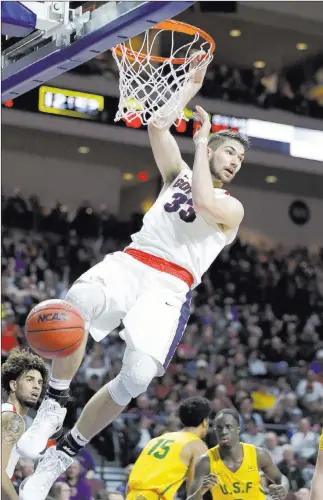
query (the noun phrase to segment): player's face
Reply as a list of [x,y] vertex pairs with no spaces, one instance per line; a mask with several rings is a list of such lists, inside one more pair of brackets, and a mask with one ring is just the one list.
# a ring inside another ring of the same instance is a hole
[[211,152],[210,161],[210,167],[211,173],[214,179],[223,183],[230,183],[234,178],[237,172],[240,170],[244,157],[245,150],[241,143],[233,139],[228,139],[215,150]]
[[40,396],[42,389],[43,383],[43,379],[41,373],[37,370],[31,370],[22,374],[12,385],[12,389],[16,397],[20,403],[28,408],[35,406]]
[[216,418],[214,425],[214,427],[218,442],[219,446],[224,447],[230,447],[239,442],[239,436],[240,428],[237,423],[234,417],[228,414],[225,414]]

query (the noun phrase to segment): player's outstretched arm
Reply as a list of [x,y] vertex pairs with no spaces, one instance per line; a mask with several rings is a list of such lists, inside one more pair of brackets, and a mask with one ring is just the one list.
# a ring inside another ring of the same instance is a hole
[[2,484],[1,489],[3,500],[18,500],[18,496],[9,477],[7,476],[6,470],[12,450],[14,446],[24,431],[24,424],[22,418],[17,413],[11,412],[3,412],[1,415],[1,449],[2,453],[1,468],[1,474]]
[[205,75],[207,66],[195,73],[187,83],[185,87],[181,92],[179,97],[178,93],[172,96],[168,102],[159,109],[158,114],[168,116],[167,121],[162,129],[157,127],[151,123],[148,126],[148,133],[154,157],[162,177],[165,184],[171,183],[185,166],[182,160],[180,151],[176,141],[169,131],[170,126],[177,120],[177,111],[171,112],[169,111],[176,108],[174,104],[180,97],[181,103],[183,109],[197,93],[201,89]]
[[189,490],[189,495],[186,500],[202,500],[203,495],[213,486],[217,484],[216,476],[210,472],[210,465],[209,458],[207,454],[201,456],[198,460],[196,464],[194,473],[194,477]]
[[201,123],[201,127],[194,136],[194,142],[196,146],[196,150],[194,159],[192,183],[192,193],[193,203],[195,211],[205,218],[206,220],[225,225],[229,229],[238,227],[243,219],[244,211],[242,204],[236,199],[230,196],[226,196],[222,199],[216,199],[214,196],[214,188],[209,165],[208,152],[208,137],[211,129],[211,125],[208,113],[200,106],[196,106],[196,114]]
[[312,481],[310,496],[310,500],[321,500],[323,493],[323,432],[322,434],[320,444],[320,449],[319,449],[317,461],[314,474]]
[[287,478],[282,474],[278,468],[274,463],[268,451],[261,448],[257,448],[257,452],[258,466],[272,483],[269,487],[269,492],[273,500],[284,500],[288,494],[289,490],[289,482]]

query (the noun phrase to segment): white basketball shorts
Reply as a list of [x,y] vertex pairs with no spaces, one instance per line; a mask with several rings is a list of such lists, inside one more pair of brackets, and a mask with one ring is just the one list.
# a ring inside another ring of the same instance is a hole
[[[106,300],[106,306],[103,312],[86,326],[93,338],[99,342],[123,322],[124,329],[119,333],[130,349],[146,353],[154,358],[160,365],[159,376],[164,372],[173,356],[185,330],[189,318],[191,298],[190,282],[191,276],[188,271],[157,257],[135,250],[139,257],[147,256],[152,259],[152,267],[125,252],[117,252],[106,256],[104,260],[93,267],[82,275],[76,282],[86,282],[99,284],[104,292]],[[179,268],[179,273],[173,272],[173,268]],[[171,274],[164,271],[170,268]]]

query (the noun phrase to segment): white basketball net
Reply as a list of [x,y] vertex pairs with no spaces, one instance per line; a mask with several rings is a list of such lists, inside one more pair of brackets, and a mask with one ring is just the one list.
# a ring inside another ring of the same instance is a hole
[[[185,85],[196,72],[210,63],[213,57],[210,51],[210,45],[208,41],[196,45],[200,38],[199,32],[195,33],[193,40],[175,49],[175,32],[171,31],[172,40],[170,57],[160,64],[150,60],[155,42],[158,43],[158,37],[164,30],[157,31],[153,39],[149,42],[149,29],[145,34],[142,45],[131,61],[128,56],[124,42],[118,46],[122,51],[122,57],[118,56],[113,47],[112,52],[120,73],[119,85],[120,97],[117,113],[114,120],[126,119],[129,123],[139,117],[143,125],[151,123],[160,128],[170,125],[181,119],[188,120],[185,115],[182,103],[182,95]],[[172,64],[172,58],[185,58],[184,64]],[[201,61],[197,61],[196,52],[204,51],[206,54]],[[134,51],[130,39],[128,49]],[[139,55],[148,54],[142,61]],[[170,116],[176,117],[169,124]],[[193,60],[197,63],[190,67]]]

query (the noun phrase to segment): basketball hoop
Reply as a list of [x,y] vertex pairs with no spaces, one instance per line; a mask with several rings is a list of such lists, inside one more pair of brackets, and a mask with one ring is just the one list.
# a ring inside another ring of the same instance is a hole
[[[111,49],[119,70],[120,78],[119,82],[120,98],[115,121],[124,119],[128,122],[140,118],[142,125],[152,123],[159,128],[163,128],[169,120],[170,115],[176,113],[175,121],[183,119],[187,120],[181,101],[182,92],[185,85],[193,75],[211,62],[215,48],[215,43],[211,36],[199,28],[174,20],[166,20],[151,28],[157,32],[150,41],[150,29],[145,32],[142,44],[138,51],[133,49],[131,39],[128,48],[125,43],[121,43]],[[162,57],[151,54],[159,41],[158,37],[165,31],[169,31],[171,35],[171,48],[169,57]],[[175,48],[175,33],[193,37],[190,41]],[[198,53],[203,55],[198,58]],[[194,65],[190,65],[194,60]]]

